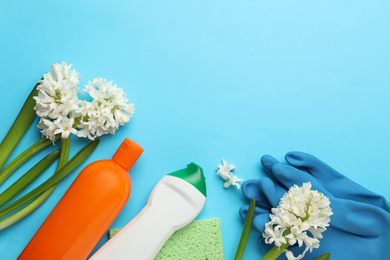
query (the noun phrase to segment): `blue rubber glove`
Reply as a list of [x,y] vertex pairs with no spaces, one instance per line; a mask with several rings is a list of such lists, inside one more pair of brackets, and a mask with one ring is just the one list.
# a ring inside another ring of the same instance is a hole
[[[307,252],[304,259],[313,259],[327,252],[331,253],[330,259],[347,260],[390,259],[390,253],[388,249],[390,245],[390,205],[385,198],[366,189],[352,181],[312,155],[300,152],[289,152],[285,158],[288,164],[281,163],[271,156],[266,155],[261,158],[261,162],[269,177],[264,177],[259,180],[250,180],[243,183],[242,190],[245,197],[249,199],[256,197],[257,207],[253,225],[260,233],[264,232],[265,224],[270,221],[269,215],[271,208],[276,208],[282,196],[295,184],[301,187],[304,182],[311,182],[313,190],[318,190],[328,197],[331,202],[330,206],[334,213],[331,217],[330,226],[324,233],[318,249],[314,249],[312,253]],[[263,238],[259,237],[258,241],[261,248],[267,252],[274,246],[265,243]],[[245,220],[248,206],[240,208],[240,216]],[[289,248],[296,256],[303,249],[294,246]],[[284,253],[277,259],[285,259]]]

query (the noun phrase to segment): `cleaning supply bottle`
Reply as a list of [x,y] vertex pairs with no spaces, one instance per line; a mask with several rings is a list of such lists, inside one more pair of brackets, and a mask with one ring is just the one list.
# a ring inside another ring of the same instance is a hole
[[174,232],[190,223],[202,211],[206,198],[206,190],[205,179],[202,169],[194,163],[190,163],[185,169],[177,171],[163,177],[153,189],[149,197],[147,204],[138,215],[97,251],[89,260],[126,260],[130,259],[139,260],[152,260],[157,254],[166,241]]
[[24,250],[18,258],[20,260],[82,260],[87,258],[93,249],[125,205],[129,197],[131,189],[131,180],[128,172],[135,163],[143,151],[142,147],[135,142],[126,138],[114,155],[111,160],[102,160],[91,163],[83,169],[42,225]]

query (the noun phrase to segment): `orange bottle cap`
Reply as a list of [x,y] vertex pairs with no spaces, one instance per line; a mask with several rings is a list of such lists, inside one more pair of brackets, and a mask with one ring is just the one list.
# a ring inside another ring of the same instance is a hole
[[134,141],[127,138],[126,138],[122,143],[112,158],[115,162],[124,168],[128,170],[130,170],[136,162],[144,150],[139,144]]

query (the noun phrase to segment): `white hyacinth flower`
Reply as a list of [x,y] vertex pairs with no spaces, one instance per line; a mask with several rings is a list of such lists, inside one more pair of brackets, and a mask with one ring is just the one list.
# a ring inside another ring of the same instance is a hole
[[226,161],[223,158],[222,160],[222,165],[218,165],[216,171],[217,169],[217,175],[220,175],[223,180],[225,180],[224,186],[222,187],[226,188],[230,187],[232,185],[237,187],[238,190],[240,188],[240,184],[237,182],[243,181],[243,179],[241,179],[236,176],[231,172],[236,170],[236,169],[234,165],[228,165]]
[[73,129],[74,119],[75,118],[67,118],[62,120],[61,120],[56,124],[58,127],[58,129],[54,131],[54,135],[59,134],[61,134],[61,137],[65,139],[69,137],[70,133],[77,135],[77,131],[74,127]]
[[272,223],[267,223],[265,227],[266,232],[269,234],[271,234],[266,237],[265,236],[266,242],[267,244],[276,243],[274,244],[279,247],[283,244],[288,242],[287,241],[283,234],[285,232],[286,228],[282,228],[279,226],[277,226],[274,228]]
[[322,234],[329,225],[330,217],[333,213],[331,208],[329,199],[320,192],[311,190],[311,182],[304,183],[302,187],[295,185],[282,197],[278,206],[271,209],[272,214],[270,215],[271,221],[266,224],[263,236],[267,244],[275,243],[279,248],[283,243],[287,243],[287,240],[283,240],[282,237],[288,240],[288,244],[292,246],[296,244],[300,247],[304,244],[306,247],[302,254],[294,256],[292,252],[286,249],[286,257],[290,260],[295,260],[302,259],[307,251],[320,247],[319,239],[322,239]]
[[73,69],[71,69],[72,65],[68,65],[64,62],[60,64],[54,64],[49,67],[53,70],[52,71],[44,75],[42,80],[39,81],[37,87],[38,95],[34,97],[36,104],[34,108],[38,116],[40,116],[40,121],[38,127],[41,131],[42,135],[54,141],[56,134],[61,134],[61,138],[68,138],[70,133],[78,133],[74,126],[69,124],[75,121],[74,116],[79,108],[79,99],[77,97],[79,81],[78,73]]
[[72,65],[68,65],[64,62],[60,64],[54,64],[50,66],[52,71],[44,75],[42,80],[39,81],[37,87],[38,95],[34,97],[36,104],[34,108],[40,119],[38,126],[43,136],[50,139],[54,142],[56,135],[61,135],[61,138],[68,138],[70,134],[74,134],[80,137],[86,137],[92,140],[102,135],[110,133],[114,134],[117,129],[127,123],[133,115],[134,111],[134,103],[128,103],[128,99],[122,89],[102,78],[95,79],[86,86],[85,91],[93,98],[92,102],[83,101],[79,100],[77,94],[82,93],[79,89],[79,77],[76,71],[71,69]]
[[107,133],[114,134],[117,129],[127,123],[133,115],[134,111],[134,103],[129,103],[125,93],[123,92],[122,88],[118,88],[112,81],[108,82],[104,79],[98,78],[89,82],[85,87],[85,91],[93,98],[92,102],[83,101],[81,105],[82,111],[82,117],[78,126],[80,129],[77,136],[93,139]]

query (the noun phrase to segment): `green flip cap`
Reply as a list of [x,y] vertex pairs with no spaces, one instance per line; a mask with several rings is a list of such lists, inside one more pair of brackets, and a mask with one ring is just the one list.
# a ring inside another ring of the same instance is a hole
[[177,177],[186,181],[195,187],[200,192],[206,197],[207,197],[206,192],[206,186],[205,179],[202,168],[196,164],[192,162],[191,163],[187,165],[187,168],[180,170],[174,172],[167,175]]

